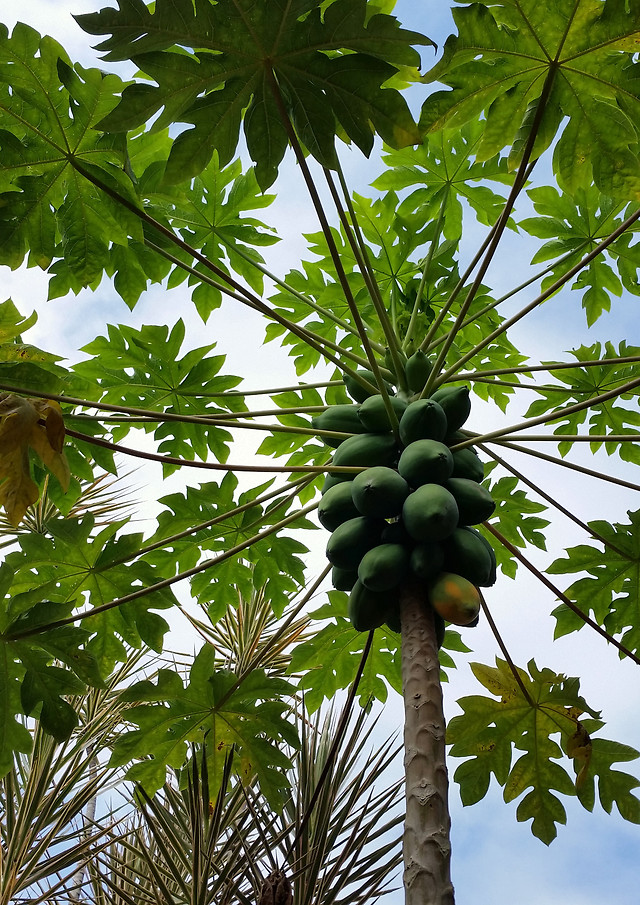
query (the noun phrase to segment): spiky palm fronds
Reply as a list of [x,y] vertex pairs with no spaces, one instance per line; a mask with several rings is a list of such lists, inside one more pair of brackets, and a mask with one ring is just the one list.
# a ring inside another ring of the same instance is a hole
[[69,700],[79,716],[79,725],[67,742],[59,744],[33,720],[28,725],[34,738],[30,754],[16,754],[12,767],[0,782],[0,905],[60,901],[81,901],[77,894],[82,886],[84,866],[107,840],[110,827],[116,819],[113,813],[103,815],[99,822],[94,819],[96,804],[115,780],[116,772],[107,765],[109,747],[122,719],[122,707],[115,692],[119,685],[128,681],[139,665],[141,654],[134,652],[128,662],[114,672],[106,687],[88,689],[86,694]]
[[280,618],[275,615],[270,601],[264,591],[264,587],[256,590],[247,598],[238,592],[238,606],[229,609],[214,626],[189,617],[192,625],[206,641],[212,644],[221,663],[240,675],[254,669],[262,669],[274,675],[287,675],[290,649],[302,640],[309,627],[309,618],[301,613],[302,607],[301,602],[290,601]]

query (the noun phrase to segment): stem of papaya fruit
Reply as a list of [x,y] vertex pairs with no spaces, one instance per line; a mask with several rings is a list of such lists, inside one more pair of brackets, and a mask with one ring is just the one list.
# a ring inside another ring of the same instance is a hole
[[450,877],[450,818],[448,802],[448,779],[445,750],[445,723],[436,634],[432,610],[426,605],[424,585],[408,581],[402,588],[400,596],[402,632],[402,674],[405,716],[404,742],[405,748],[406,813],[404,837],[404,880],[406,905],[454,905],[454,892]]

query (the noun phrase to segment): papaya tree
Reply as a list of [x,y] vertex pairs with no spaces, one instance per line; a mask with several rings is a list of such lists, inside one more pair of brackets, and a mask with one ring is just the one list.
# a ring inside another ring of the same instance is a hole
[[[184,612],[193,625],[189,594],[209,626],[184,671],[168,664],[122,689],[123,723],[109,744],[111,766],[125,769],[145,802],[165,786],[168,769],[206,779],[213,803],[233,782],[236,795],[258,789],[271,814],[286,809],[303,719],[348,688],[347,707],[386,701],[390,690],[404,695],[405,786],[404,883],[407,905],[452,903],[447,744],[464,805],[480,802],[494,780],[538,839],[551,843],[572,799],[640,824],[639,780],[618,766],[639,756],[632,746],[603,737],[600,710],[581,693],[579,679],[536,662],[517,663],[501,630],[501,598],[533,579],[559,639],[572,634],[581,652],[589,628],[601,643],[594,668],[640,662],[638,509],[611,516],[607,498],[622,487],[626,504],[638,490],[640,347],[607,332],[590,342],[572,341],[617,311],[630,327],[638,294],[640,165],[639,10],[621,0],[490,0],[453,7],[454,34],[437,51],[427,3],[412,30],[395,17],[393,0],[118,0],[117,5],[75,17],[99,53],[99,65],[84,67],[28,23],[3,28],[0,37],[0,262],[15,271],[28,266],[44,271],[49,299],[122,300],[131,312],[117,325],[91,307],[99,332],[62,357],[25,340],[37,317],[9,299],[0,307],[0,501],[16,534],[2,566],[2,772],[33,747],[29,719],[62,744],[79,724],[70,698],[108,683],[135,649],[163,652],[170,614]],[[279,618],[295,598],[314,628],[286,648],[286,674],[252,657],[229,668],[216,652],[215,629],[226,619],[246,631],[238,606],[258,594]],[[83,483],[141,460],[156,464],[152,528],[136,534],[127,518],[98,525],[90,512],[74,511]],[[466,658],[477,622],[492,640],[495,662],[470,664],[481,690],[458,700],[459,712],[445,725],[442,680]],[[264,903],[287,898],[286,880],[306,858],[297,835],[261,889]],[[275,225],[287,232],[312,214],[300,263],[282,257]],[[381,159],[368,194],[350,188],[347,161],[379,154]],[[25,531],[45,487],[55,515]],[[327,775],[323,770],[303,821],[311,822]],[[280,363],[256,374],[265,342]],[[215,345],[226,326],[234,348],[226,358]],[[584,309],[577,331],[572,298]],[[580,542],[557,547],[573,531]]]

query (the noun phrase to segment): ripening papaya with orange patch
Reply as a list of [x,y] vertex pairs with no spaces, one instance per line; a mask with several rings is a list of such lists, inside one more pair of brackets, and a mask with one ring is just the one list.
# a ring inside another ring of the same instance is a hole
[[453,573],[441,573],[430,589],[429,594],[430,601],[435,611],[447,621],[456,625],[463,626],[468,625],[474,621],[479,614],[480,606],[480,597],[478,589],[470,582],[464,578]]

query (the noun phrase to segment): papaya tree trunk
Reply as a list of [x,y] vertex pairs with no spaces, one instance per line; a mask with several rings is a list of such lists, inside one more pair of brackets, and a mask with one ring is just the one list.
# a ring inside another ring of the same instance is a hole
[[404,740],[405,746],[406,813],[404,837],[404,880],[406,905],[454,905],[454,892],[450,877],[450,819],[448,803],[448,780],[445,751],[445,723],[436,634],[432,610],[425,605],[424,586],[414,583],[406,583],[401,594],[402,652],[402,672],[405,718]]

